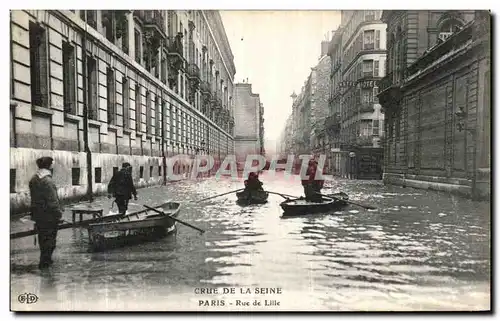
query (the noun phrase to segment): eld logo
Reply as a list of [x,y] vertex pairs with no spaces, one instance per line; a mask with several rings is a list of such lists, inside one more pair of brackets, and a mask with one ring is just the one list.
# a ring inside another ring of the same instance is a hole
[[20,303],[29,304],[33,304],[37,302],[38,300],[38,299],[37,295],[30,293],[25,293],[18,296],[18,300]]

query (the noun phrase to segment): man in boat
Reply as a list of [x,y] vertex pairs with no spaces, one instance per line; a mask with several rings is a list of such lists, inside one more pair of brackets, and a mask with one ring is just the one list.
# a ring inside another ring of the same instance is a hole
[[306,173],[307,179],[301,181],[304,188],[304,192],[306,200],[310,202],[317,202],[322,203],[322,196],[317,194],[320,194],[324,184],[324,180],[316,180],[315,178],[316,176],[318,163],[314,159],[309,161],[308,166]]
[[108,198],[115,197],[115,202],[118,207],[119,213],[125,214],[128,208],[128,203],[134,194],[134,200],[137,200],[137,192],[133,182],[132,175],[131,171],[132,169],[131,165],[127,162],[122,164],[122,168],[114,174],[110,181],[108,185]]
[[56,243],[58,226],[62,217],[62,212],[56,186],[52,178],[51,166],[52,168],[53,158],[49,157],[42,157],[36,160],[38,170],[29,182],[29,186],[31,199],[31,218],[35,223],[35,229],[38,233],[38,238],[40,253],[39,269],[46,269],[53,263],[52,259],[52,255],[56,247]]
[[253,172],[251,172],[248,177],[248,179],[244,181],[245,186],[245,190],[244,191],[250,195],[254,192],[259,191],[263,191],[263,183],[259,180],[258,175],[257,173]]

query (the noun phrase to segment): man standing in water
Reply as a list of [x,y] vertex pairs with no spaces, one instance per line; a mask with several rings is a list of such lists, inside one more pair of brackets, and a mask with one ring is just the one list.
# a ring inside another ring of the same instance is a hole
[[36,160],[36,163],[39,169],[29,182],[29,186],[31,199],[31,218],[35,223],[35,229],[38,233],[39,246],[40,250],[40,254],[39,269],[46,269],[53,263],[52,259],[52,255],[56,247],[57,232],[59,223],[62,217],[62,213],[55,183],[53,182],[51,168],[53,161],[52,157],[43,157]]
[[137,193],[133,181],[131,172],[132,168],[128,162],[124,162],[120,170],[114,174],[110,181],[108,185],[108,198],[115,197],[115,202],[118,207],[119,213],[125,214],[128,208],[128,203],[134,194],[134,200],[137,200]]

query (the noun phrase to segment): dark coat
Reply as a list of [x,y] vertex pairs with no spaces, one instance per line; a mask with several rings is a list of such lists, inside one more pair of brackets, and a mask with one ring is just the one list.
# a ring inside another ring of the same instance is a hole
[[108,185],[108,193],[114,196],[121,196],[130,199],[132,195],[136,196],[137,194],[136,189],[134,185],[131,173],[123,168],[116,172],[113,176],[110,181]]
[[57,189],[51,175],[50,171],[46,169],[41,169],[32,178],[29,183],[29,186],[31,198],[31,219],[38,223],[57,223],[62,217],[62,212],[59,199],[57,193]]
[[317,171],[317,163],[315,162],[311,162],[306,172],[306,176],[308,176],[308,179],[302,180],[302,184],[303,186],[310,185],[314,185],[320,188],[322,188],[324,183],[324,180],[317,180],[315,179]]
[[262,185],[263,187],[263,183],[257,178],[251,178],[247,180],[246,179],[245,184],[246,190],[252,191],[263,190]]

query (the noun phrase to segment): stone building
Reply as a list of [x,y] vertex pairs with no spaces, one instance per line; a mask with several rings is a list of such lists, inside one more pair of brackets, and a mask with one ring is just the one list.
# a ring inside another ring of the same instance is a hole
[[379,98],[386,116],[385,166],[384,183],[455,192],[476,198],[489,198],[491,167],[490,159],[491,71],[490,14],[484,11],[385,11],[382,18],[387,24],[388,74],[379,84]]
[[[378,160],[374,153],[381,154],[380,140],[383,135],[383,125],[384,117],[377,99],[377,82],[385,75],[386,43],[386,24],[380,20],[382,11],[364,10],[343,10],[341,16],[341,26],[334,34],[330,43],[329,54],[331,58],[330,75],[330,112],[325,124],[328,133],[330,149],[332,153],[332,172],[339,176],[361,178],[379,178],[382,171],[382,159]],[[367,162],[362,159],[372,159]]]
[[[126,161],[132,164],[134,180],[139,187],[164,182],[168,161],[176,154],[194,155],[201,152],[220,155],[233,152],[233,80],[235,72],[234,60],[219,13],[215,11],[194,11],[127,10],[109,11],[85,10],[14,10],[10,14],[11,38],[11,103],[10,114],[11,132],[10,167],[11,179],[10,196],[12,212],[23,211],[29,203],[28,182],[36,170],[35,159],[41,156],[51,156],[55,159],[54,176],[61,199],[80,199],[87,194],[104,192],[113,173]],[[173,165],[174,173],[186,172],[190,161]]]
[[325,41],[322,44],[322,49],[321,56],[316,66],[311,69],[311,119],[312,123],[311,134],[311,152],[318,155],[321,154],[327,154],[326,134],[325,125],[325,120],[329,113],[329,95],[330,61],[330,57],[327,55],[329,42]]
[[234,93],[235,112],[234,116],[235,120],[234,139],[236,155],[238,162],[244,162],[248,154],[261,154],[263,149],[263,111],[264,109],[258,94],[252,92],[252,85],[248,83],[236,83]]
[[291,95],[292,103],[291,123],[288,127],[291,133],[292,141],[289,152],[296,155],[307,154],[321,154],[325,153],[326,140],[325,135],[325,119],[328,115],[328,109],[330,62],[330,58],[327,54],[328,50],[328,42],[321,42],[321,54],[316,66],[312,67],[309,75],[303,86],[298,96],[295,92]]
[[265,155],[265,140],[264,121],[264,107],[262,103],[260,103],[259,123],[259,137],[260,149],[260,153],[261,155]]
[[327,140],[327,149],[330,162],[329,166],[331,174],[341,176],[341,169],[343,166],[341,162],[344,159],[340,148],[342,143],[341,136],[341,126],[342,100],[340,84],[342,81],[342,61],[343,57],[342,44],[343,27],[341,26],[336,30],[334,32],[328,50],[328,54],[330,57],[330,77],[329,110],[329,114],[325,120],[325,125]]

